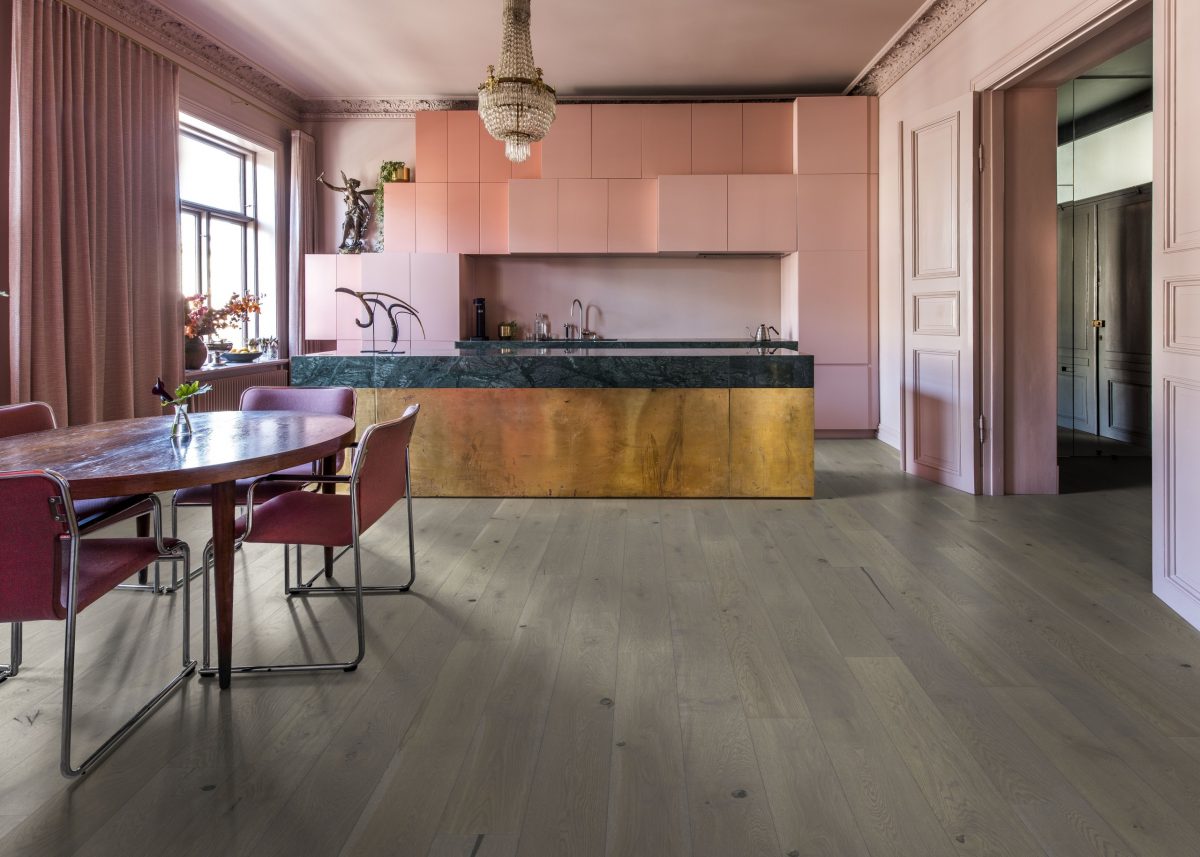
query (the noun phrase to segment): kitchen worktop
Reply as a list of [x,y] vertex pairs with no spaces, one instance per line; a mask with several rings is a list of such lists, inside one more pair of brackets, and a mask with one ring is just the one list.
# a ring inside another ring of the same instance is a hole
[[576,343],[495,343],[443,349],[420,347],[408,349],[402,354],[363,354],[356,352],[327,352],[291,358],[291,383],[296,386],[346,385],[361,388],[809,388],[813,387],[813,357],[771,343],[771,348],[747,347],[747,340],[708,340],[704,342],[737,343],[737,347],[715,347],[689,341],[613,342],[602,347],[568,347]]
[[454,345],[460,348],[535,348],[548,346],[555,347],[579,347],[593,349],[656,349],[669,348],[673,349],[694,348],[702,349],[723,348],[754,348],[763,347],[796,350],[799,346],[797,340],[773,340],[766,343],[756,343],[751,338],[742,338],[674,339],[637,339],[553,340],[542,342],[531,340],[459,340]]

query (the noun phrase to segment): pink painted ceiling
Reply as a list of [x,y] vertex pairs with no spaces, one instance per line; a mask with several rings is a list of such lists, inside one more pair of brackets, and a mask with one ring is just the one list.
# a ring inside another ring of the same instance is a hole
[[[923,4],[921,0],[541,0],[533,0],[532,27],[535,56],[549,82],[564,96],[627,95],[758,94],[841,91]],[[156,0],[162,5],[244,56],[304,97],[361,96],[470,96],[499,51],[501,0],[358,0],[331,4],[328,0]]]

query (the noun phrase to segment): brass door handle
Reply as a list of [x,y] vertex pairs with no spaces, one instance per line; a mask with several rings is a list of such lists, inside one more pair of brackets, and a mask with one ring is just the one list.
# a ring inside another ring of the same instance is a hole
[[1102,319],[1093,319],[1091,322],[1091,326],[1094,328],[1102,328],[1106,326],[1106,321]]

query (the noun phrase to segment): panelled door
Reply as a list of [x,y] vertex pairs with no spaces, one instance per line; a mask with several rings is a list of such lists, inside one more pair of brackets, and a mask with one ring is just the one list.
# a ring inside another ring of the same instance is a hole
[[1058,392],[1058,426],[1094,434],[1099,432],[1097,397],[1096,338],[1093,322],[1096,318],[1096,271],[1095,206],[1071,203],[1059,206],[1058,217]]
[[976,160],[977,142],[975,94],[969,94],[931,111],[910,117],[903,124],[903,180],[905,360],[905,471],[973,494],[979,491],[979,443],[975,349],[976,335]]

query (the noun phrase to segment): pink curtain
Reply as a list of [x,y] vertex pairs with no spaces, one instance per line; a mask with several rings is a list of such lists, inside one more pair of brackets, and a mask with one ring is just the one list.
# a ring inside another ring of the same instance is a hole
[[11,117],[10,201],[11,375],[15,400],[44,400],[54,407],[60,426],[162,413],[150,390],[158,374],[171,383],[182,380],[182,301],[179,282],[177,66],[56,0],[13,0],[14,52]]
[[290,164],[289,253],[289,354],[300,354],[319,349],[320,343],[305,341],[305,278],[304,267],[305,255],[316,252],[317,233],[316,214],[316,146],[314,138],[303,131],[292,130],[291,136]]

